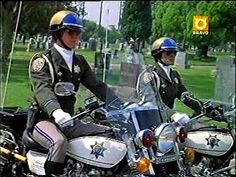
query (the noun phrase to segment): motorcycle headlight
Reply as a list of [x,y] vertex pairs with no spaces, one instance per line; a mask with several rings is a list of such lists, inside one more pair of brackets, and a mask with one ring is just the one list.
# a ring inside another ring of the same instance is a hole
[[155,134],[157,146],[158,151],[164,154],[170,151],[173,147],[175,143],[177,135],[176,131],[173,125],[169,123],[164,123],[159,126],[159,127],[155,129]]

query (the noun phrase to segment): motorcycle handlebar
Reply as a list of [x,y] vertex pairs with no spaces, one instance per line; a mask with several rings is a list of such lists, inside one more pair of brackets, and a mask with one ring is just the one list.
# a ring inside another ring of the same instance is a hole
[[202,107],[202,101],[194,97],[192,93],[188,92],[183,92],[181,95],[180,101],[181,100],[183,102],[191,102],[189,101],[196,103],[198,105],[200,106],[198,107]]
[[77,119],[75,118],[83,117],[95,110],[104,106],[105,106],[105,103],[102,103],[98,105],[91,108],[88,108],[86,109],[82,112],[73,116],[72,115],[72,119]]
[[196,102],[201,108],[201,114],[200,114],[192,119],[197,119],[201,117],[206,116],[212,118],[213,120],[220,121],[226,121],[224,117],[224,113],[223,109],[221,105],[220,106],[216,106],[214,107],[211,101],[202,102],[202,101],[196,98],[189,92],[183,92],[181,96],[181,101],[191,101],[189,100]]

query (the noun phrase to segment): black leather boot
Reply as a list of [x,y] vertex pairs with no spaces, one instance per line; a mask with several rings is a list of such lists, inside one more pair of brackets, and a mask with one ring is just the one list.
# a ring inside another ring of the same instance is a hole
[[53,177],[58,176],[62,174],[63,174],[64,170],[64,163],[60,163],[51,161],[47,161],[46,160],[45,164],[44,168],[45,166],[46,177]]

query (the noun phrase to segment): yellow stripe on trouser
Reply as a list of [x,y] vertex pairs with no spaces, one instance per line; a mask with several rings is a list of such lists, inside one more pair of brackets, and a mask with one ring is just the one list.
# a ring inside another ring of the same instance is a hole
[[12,155],[17,159],[25,162],[27,159],[27,158],[19,154],[12,152],[9,150],[3,147],[0,147],[0,153],[4,153],[8,155],[11,154]]

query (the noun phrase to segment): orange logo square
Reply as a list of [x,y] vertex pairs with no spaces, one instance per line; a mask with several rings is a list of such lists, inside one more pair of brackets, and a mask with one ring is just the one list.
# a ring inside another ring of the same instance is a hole
[[193,16],[193,31],[208,31],[209,29],[209,20],[208,16]]

